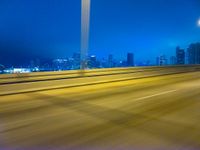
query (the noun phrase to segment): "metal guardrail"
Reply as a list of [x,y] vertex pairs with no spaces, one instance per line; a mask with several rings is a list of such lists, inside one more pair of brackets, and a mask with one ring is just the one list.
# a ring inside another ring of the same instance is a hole
[[142,72],[157,70],[170,69],[178,68],[176,69],[185,68],[191,68],[200,69],[200,65],[189,65],[185,66],[175,66],[155,67],[141,67],[121,68],[117,68],[103,69],[85,70],[73,71],[53,72],[32,73],[28,74],[14,74],[6,76],[5,75],[3,76],[0,75],[0,85],[8,84],[12,84],[30,82],[38,82],[45,81],[60,80],[76,78],[88,77],[97,76],[104,76],[124,74],[128,74]]
[[37,72],[18,74],[0,74],[0,79],[4,79],[15,78],[21,76],[28,77],[26,76],[31,77],[36,77],[47,76],[64,75],[76,74],[84,72],[86,73],[90,73],[99,72],[97,73],[104,72],[112,71],[129,70],[143,69],[162,68],[167,68],[171,67],[169,68],[184,67],[193,67],[200,66],[200,65],[182,65],[178,66],[157,66],[141,67],[131,67],[115,68],[109,68],[99,69],[83,70],[77,70],[61,71],[44,72]]
[[[143,67],[143,71],[134,68],[122,68],[123,71],[120,72],[119,70],[114,72],[112,71],[106,71],[104,68],[104,73],[100,73],[96,72],[94,76],[94,71],[93,69],[93,74],[90,73],[86,75],[82,76],[77,76],[64,78],[52,79],[51,78],[42,80],[43,81],[35,80],[29,80],[27,81],[22,78],[24,80],[18,80],[20,79],[15,80],[10,83],[9,82],[1,83],[0,90],[0,96],[13,94],[17,94],[30,92],[41,91],[59,89],[65,88],[82,86],[100,84],[108,83],[125,81],[153,77],[169,75],[186,73],[191,72],[199,72],[200,70],[200,65],[194,65],[196,66],[192,66],[160,67],[154,67],[150,69],[144,69]],[[126,70],[128,69],[129,71]]]

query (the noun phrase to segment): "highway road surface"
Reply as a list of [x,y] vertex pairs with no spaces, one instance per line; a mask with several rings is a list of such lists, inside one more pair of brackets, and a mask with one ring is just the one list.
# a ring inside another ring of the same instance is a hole
[[[167,74],[125,80],[121,80],[114,82],[106,82],[65,87],[15,93],[12,89],[10,94],[5,94],[5,87],[0,89],[4,92],[0,97],[0,150],[48,150],[46,149],[55,150],[64,149],[77,150],[91,150],[114,149],[127,150],[131,149],[140,150],[200,150],[200,71],[191,72]],[[13,85],[0,85],[1,86],[11,86],[27,87],[34,83],[27,85],[17,83]],[[115,77],[119,78],[120,74]]]

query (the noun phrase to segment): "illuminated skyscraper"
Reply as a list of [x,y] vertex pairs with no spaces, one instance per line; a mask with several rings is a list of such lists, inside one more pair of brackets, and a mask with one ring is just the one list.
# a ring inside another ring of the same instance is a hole
[[177,65],[181,65],[185,64],[185,53],[184,49],[180,49],[180,47],[177,47],[176,49],[176,53]]
[[80,64],[81,58],[80,53],[74,53],[72,59],[73,57],[73,69],[80,69]]
[[168,64],[167,59],[165,55],[162,55],[156,58],[156,62],[157,66],[164,66]]
[[134,54],[132,53],[128,53],[127,56],[127,66],[129,67],[134,66]]
[[89,68],[98,68],[96,56],[95,55],[91,55],[93,56],[90,56],[89,61]]
[[200,64],[200,43],[194,43],[196,44],[191,44],[188,49],[188,63],[191,64]]

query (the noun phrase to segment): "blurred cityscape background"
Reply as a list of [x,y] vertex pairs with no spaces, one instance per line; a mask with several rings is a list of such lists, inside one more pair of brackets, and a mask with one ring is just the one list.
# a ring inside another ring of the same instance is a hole
[[0,19],[1,23],[0,28],[0,73],[23,73],[45,71],[77,70],[81,68],[82,56],[86,59],[87,65],[86,69],[143,66],[162,66],[171,65],[200,64],[200,4],[199,0],[166,0],[162,1],[152,0],[95,0],[89,1],[85,0],[84,6],[81,5],[81,0],[60,0],[56,1],[52,0],[36,0],[32,1],[22,0],[18,1],[14,0],[0,2]]
[[[142,66],[160,66],[175,65],[196,64],[200,64],[200,43],[193,43],[189,45],[187,49],[184,49],[178,46],[175,48],[173,56],[168,56],[164,54],[159,56],[155,58],[155,61],[145,60],[147,61],[136,62],[135,59],[135,54],[131,52],[127,53],[125,58],[121,59],[116,59],[114,54],[111,54],[106,57],[101,59],[96,55],[90,55],[88,58],[88,69],[103,68],[127,67]],[[13,66],[8,68],[2,64],[0,65],[1,69],[0,72],[3,73],[27,73],[31,72],[50,71],[57,71],[72,70],[76,70],[80,69],[80,53],[72,53],[74,54],[70,57],[66,57],[46,60],[37,58],[32,60],[27,64],[26,64],[19,66]]]

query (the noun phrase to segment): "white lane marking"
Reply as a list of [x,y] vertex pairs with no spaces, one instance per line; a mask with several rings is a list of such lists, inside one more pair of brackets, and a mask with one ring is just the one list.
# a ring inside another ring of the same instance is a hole
[[135,99],[137,101],[146,99],[158,96],[163,95],[174,92],[178,91],[176,90],[169,90],[171,91],[167,91],[155,94],[143,97],[142,97]]

